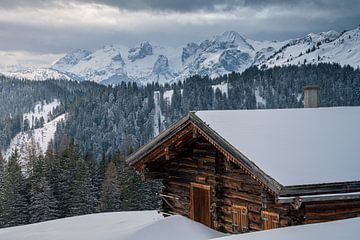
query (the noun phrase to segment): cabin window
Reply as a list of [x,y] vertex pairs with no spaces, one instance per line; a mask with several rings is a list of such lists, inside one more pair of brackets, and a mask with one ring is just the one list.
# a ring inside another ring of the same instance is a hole
[[263,229],[265,230],[277,228],[279,227],[279,214],[271,212],[266,211],[262,211],[261,214],[262,219],[263,223]]
[[246,206],[233,205],[232,208],[232,220],[233,232],[244,232],[248,231],[248,210]]

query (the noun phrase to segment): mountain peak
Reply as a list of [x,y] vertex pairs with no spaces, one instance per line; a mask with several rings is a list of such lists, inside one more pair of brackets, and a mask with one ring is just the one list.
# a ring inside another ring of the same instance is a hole
[[153,48],[151,44],[149,42],[145,41],[145,42],[140,43],[140,46],[135,47],[128,50],[129,56],[128,54],[128,59],[132,61],[133,62],[137,60],[137,59],[141,59],[149,55],[152,55],[153,53]]
[[225,31],[220,35],[215,37],[213,41],[215,43],[220,46],[225,48],[232,47],[240,47],[244,49],[249,49],[254,50],[254,48],[247,42],[246,38],[242,36],[242,35],[235,31]]
[[331,30],[326,32],[312,33],[310,33],[306,36],[308,37],[314,42],[327,42],[332,41],[339,37],[340,35],[337,31],[333,30]]
[[77,64],[83,58],[91,54],[91,52],[83,49],[75,48],[73,49],[71,49],[65,56],[61,58],[53,64],[51,68],[61,71],[66,71],[71,67]]
[[240,41],[242,42],[246,41],[244,37],[242,35],[235,31],[225,31],[220,35],[215,37],[215,41],[220,42],[231,42],[235,43]]

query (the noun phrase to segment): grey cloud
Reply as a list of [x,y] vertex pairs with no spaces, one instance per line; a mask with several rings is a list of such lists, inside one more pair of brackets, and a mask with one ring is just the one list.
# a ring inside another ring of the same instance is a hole
[[[326,14],[314,20],[303,17],[269,15],[265,20],[250,19],[246,22],[225,21],[208,24],[180,24],[156,26],[149,26],[141,31],[114,30],[110,27],[104,27],[94,28],[75,23],[72,27],[67,26],[35,25],[16,22],[0,22],[0,50],[7,51],[22,50],[45,53],[60,53],[65,52],[72,48],[80,48],[91,49],[106,44],[116,43],[133,46],[139,42],[145,40],[160,44],[178,46],[191,41],[197,42],[203,40],[227,30],[235,30],[252,39],[282,40],[292,38],[300,37],[310,32],[326,31],[332,29],[339,31],[356,27],[360,22],[360,11],[359,0],[348,0],[344,1],[334,0],[304,0],[300,1],[282,0],[173,0],[71,0],[80,3],[89,2],[102,4],[132,11],[141,11],[192,12],[201,10],[217,12],[220,5],[223,10],[233,11],[245,7],[255,9],[277,6],[279,10],[295,9],[299,11],[305,11],[309,8],[317,10],[329,9]],[[15,8],[27,7],[36,9],[46,6],[57,7],[59,2],[54,0],[0,0],[0,13],[8,8]]]
[[335,0],[259,0],[1,0],[0,8],[29,7],[47,6],[61,2],[65,3],[68,2],[95,3],[107,5],[129,10],[161,11],[168,11],[187,12],[203,10],[208,11],[216,11],[220,8],[223,10],[232,10],[235,8],[244,7],[259,8],[271,6],[276,6],[291,7],[308,5],[309,6],[325,8],[337,8],[359,10],[359,0],[345,0],[343,1]]

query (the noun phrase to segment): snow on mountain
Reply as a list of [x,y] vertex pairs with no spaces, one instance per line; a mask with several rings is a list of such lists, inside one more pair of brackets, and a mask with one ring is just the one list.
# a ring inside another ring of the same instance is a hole
[[46,78],[84,80],[93,81],[104,84],[116,84],[122,81],[134,81],[144,85],[151,82],[168,83],[176,82],[193,75],[207,75],[213,78],[235,71],[241,72],[252,66],[265,67],[270,67],[286,65],[294,65],[325,62],[334,62],[344,65],[348,64],[354,67],[360,66],[360,40],[358,28],[340,34],[333,30],[326,32],[312,33],[300,38],[281,41],[257,41],[249,39],[234,31],[228,31],[212,38],[196,43],[192,42],[180,47],[157,46],[149,42],[143,42],[137,45],[129,47],[114,44],[104,46],[92,51],[77,49],[71,51],[52,65],[50,69],[22,70],[4,74],[8,76],[42,80]]
[[102,48],[97,50],[83,58],[76,64],[68,69],[68,71],[79,76],[85,80],[98,82],[98,83],[106,80],[108,81],[118,79],[121,81],[127,81],[128,79],[126,74],[124,70],[124,61],[122,56],[118,47],[113,45],[107,45]]
[[154,64],[151,74],[148,76],[143,77],[143,78],[142,82],[145,83],[150,82],[148,83],[155,82],[164,83],[173,81],[175,77],[175,73],[173,73],[170,69],[169,65],[169,61],[167,57],[163,55],[159,55],[155,63]]
[[311,33],[303,38],[292,40],[278,51],[261,64],[267,64],[268,67],[288,65],[313,64],[324,62],[329,63],[338,63],[342,65],[349,65],[355,67],[360,66],[360,27],[353,30],[344,32],[342,35],[334,31],[330,31],[317,34]]
[[34,69],[28,68],[29,69],[12,70],[14,71],[6,72],[2,72],[2,74],[8,77],[21,79],[25,79],[37,81],[43,81],[49,79],[54,79],[59,80],[57,79],[70,80],[74,80],[71,73],[64,73],[54,69],[48,68],[38,68]]
[[91,52],[86,50],[80,49],[72,49],[63,57],[57,61],[52,65],[52,69],[55,69],[61,71],[67,71],[73,66],[77,64],[81,59],[86,57],[91,54]]
[[153,50],[152,45],[148,42],[144,42],[140,44],[140,46],[132,48],[128,50],[128,59],[133,62],[139,59],[145,58],[145,57],[153,54]]
[[165,240],[169,239],[176,240],[190,239],[197,240],[203,240],[222,237],[226,235],[213,230],[199,223],[182,216],[177,215],[164,218],[163,216],[156,211],[132,211],[128,212],[122,212],[102,213],[72,217],[39,223],[0,229],[0,239],[23,240],[61,240],[65,239],[70,240],[97,240],[101,239],[106,240],[137,240],[141,239],[154,240]]
[[183,71],[177,79],[180,80],[192,75],[208,75],[213,78],[234,71],[240,72],[251,66],[255,54],[255,50],[252,45],[248,43],[246,39],[238,33],[233,31],[229,31],[217,36],[216,36],[211,40],[205,40],[198,45],[194,44],[189,44],[183,49],[182,60],[185,63]]
[[[23,121],[28,123],[25,130],[17,134],[12,140],[9,147],[5,152],[5,156],[7,159],[16,148],[23,156],[27,151],[27,150],[34,139],[36,145],[38,145],[40,151],[43,153],[45,152],[50,142],[54,137],[56,130],[57,124],[66,120],[66,114],[63,114],[51,120],[51,115],[53,111],[56,107],[60,105],[60,101],[55,98],[52,102],[48,103],[39,103],[35,106],[33,111],[23,114]],[[43,124],[41,124],[42,120],[43,118]]]

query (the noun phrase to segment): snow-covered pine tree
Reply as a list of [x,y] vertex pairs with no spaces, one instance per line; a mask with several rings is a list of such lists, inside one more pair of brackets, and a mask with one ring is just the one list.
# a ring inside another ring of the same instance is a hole
[[105,175],[105,178],[102,185],[100,201],[99,202],[99,210],[102,211],[116,211],[121,209],[121,196],[120,183],[118,174],[116,166],[113,162],[110,162],[107,167]]
[[5,226],[7,227],[19,225],[23,224],[27,224],[29,220],[29,210],[28,212],[29,204],[29,200],[28,191],[25,180],[21,172],[21,168],[18,161],[19,161],[20,156],[17,150],[15,150],[10,157],[7,164],[5,174],[5,201],[4,208]]

